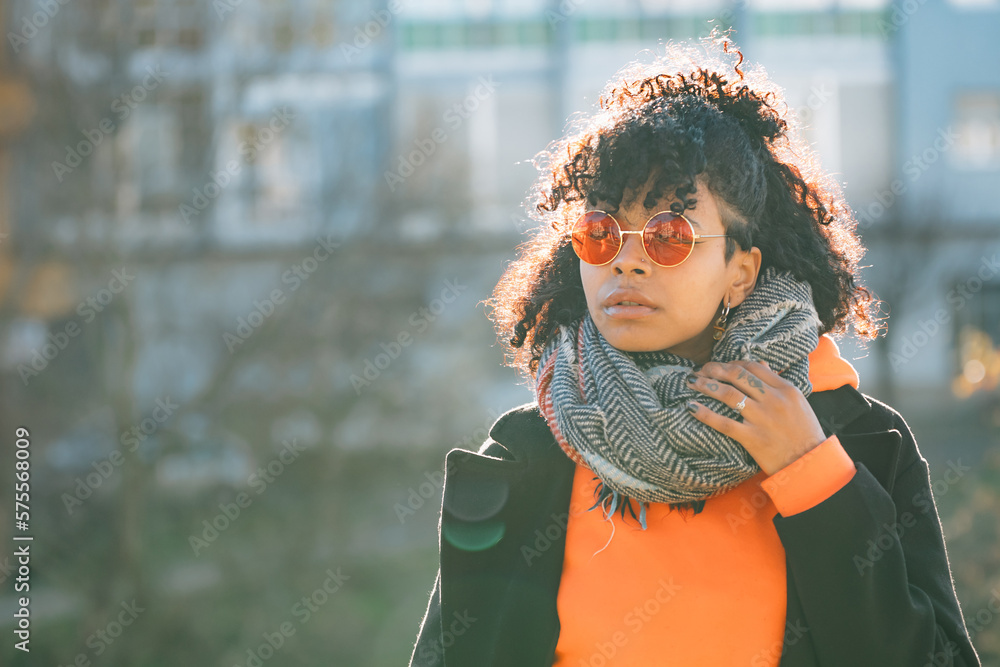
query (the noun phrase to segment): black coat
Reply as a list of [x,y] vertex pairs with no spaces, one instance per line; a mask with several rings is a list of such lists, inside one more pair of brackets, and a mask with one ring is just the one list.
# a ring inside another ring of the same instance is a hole
[[[786,553],[787,589],[786,628],[780,665],[784,667],[924,667],[981,665],[968,635],[954,589],[938,512],[932,497],[929,469],[905,421],[894,409],[846,385],[832,391],[814,392],[807,398],[828,437],[835,432],[858,470],[847,485],[813,508],[786,518],[779,513],[772,519]],[[454,448],[446,456],[444,491],[439,532],[440,566],[410,663],[411,667],[551,667],[558,638],[557,594],[562,570],[567,519],[575,466],[555,441],[536,404],[527,404],[505,413],[496,421],[479,453]]]

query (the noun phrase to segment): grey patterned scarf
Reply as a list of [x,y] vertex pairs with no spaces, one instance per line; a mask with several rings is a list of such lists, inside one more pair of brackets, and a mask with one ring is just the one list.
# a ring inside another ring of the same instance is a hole
[[[536,380],[538,403],[557,441],[570,457],[594,472],[602,482],[594,508],[610,499],[609,519],[621,499],[622,518],[626,505],[635,518],[629,498],[641,503],[640,522],[644,530],[646,503],[654,502],[702,509],[705,499],[725,492],[757,474],[760,468],[740,443],[696,419],[684,406],[693,399],[724,416],[739,420],[733,408],[688,386],[686,378],[696,363],[668,352],[623,352],[607,342],[588,313],[570,327],[563,326],[541,355]],[[807,356],[818,346],[820,322],[814,306],[810,284],[796,280],[790,272],[767,268],[758,278],[756,288],[732,314],[722,339],[713,346],[712,361],[766,360],[770,367],[808,396],[812,391]]]

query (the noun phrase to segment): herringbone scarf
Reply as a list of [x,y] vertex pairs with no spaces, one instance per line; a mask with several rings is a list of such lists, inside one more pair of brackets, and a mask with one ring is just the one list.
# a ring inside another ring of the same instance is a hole
[[[606,341],[588,313],[570,326],[563,326],[546,347],[539,361],[535,388],[539,406],[558,443],[571,459],[594,472],[600,482],[594,507],[612,501],[605,517],[609,519],[619,505],[623,519],[626,506],[635,518],[630,499],[641,502],[640,523],[645,530],[646,505],[650,502],[668,503],[673,507],[691,507],[700,512],[707,498],[726,492],[759,472],[759,466],[740,443],[696,419],[684,406],[693,399],[722,415],[741,422],[733,408],[690,387],[686,380],[696,363],[668,352],[623,352]],[[771,369],[799,388],[806,397],[812,392],[807,356],[818,346],[820,322],[812,298],[811,286],[769,266],[759,277],[754,291],[732,313],[723,337],[715,343],[710,360],[724,362],[743,360],[767,361]]]

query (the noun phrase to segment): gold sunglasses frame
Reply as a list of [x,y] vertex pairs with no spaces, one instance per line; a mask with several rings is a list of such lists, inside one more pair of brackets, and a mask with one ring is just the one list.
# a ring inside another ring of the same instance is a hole
[[[681,261],[675,264],[666,265],[658,262],[650,255],[643,238],[641,244],[644,254],[656,265],[665,268],[673,268],[680,265],[690,257],[696,244],[700,243],[699,239],[708,238],[725,238],[731,236],[727,234],[717,235],[705,235],[696,233],[694,226],[687,217],[669,210],[661,211],[652,215],[646,222],[641,230],[622,230],[620,223],[614,215],[601,210],[594,210],[583,213],[574,225],[574,229],[580,224],[580,220],[592,213],[601,213],[609,217],[614,221],[619,233],[619,247],[613,256],[606,262],[599,264],[592,264],[579,255],[574,244],[574,251],[580,260],[592,266],[604,266],[614,261],[620,253],[625,244],[625,234],[636,234],[644,237],[646,228],[653,219],[666,213],[682,219],[686,222],[690,229],[692,237],[692,242],[687,253]],[[572,244],[573,230],[571,230],[565,235],[570,237]]]

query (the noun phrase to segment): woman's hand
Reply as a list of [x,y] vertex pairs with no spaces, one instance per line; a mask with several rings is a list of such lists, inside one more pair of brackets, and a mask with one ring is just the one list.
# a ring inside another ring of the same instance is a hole
[[741,413],[742,422],[725,417],[697,402],[689,402],[689,409],[695,405],[694,416],[707,425],[741,443],[767,475],[772,475],[827,439],[807,399],[798,388],[770,369],[766,364],[754,361],[708,362],[695,374],[695,382],[688,381],[689,386],[733,408],[746,396],[746,401]]

